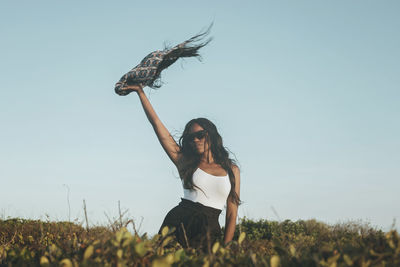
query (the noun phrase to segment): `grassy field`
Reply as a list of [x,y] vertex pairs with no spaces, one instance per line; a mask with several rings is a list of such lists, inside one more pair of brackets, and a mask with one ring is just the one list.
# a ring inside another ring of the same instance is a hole
[[333,266],[400,266],[400,246],[399,235],[395,230],[384,232],[361,223],[350,222],[343,224],[329,225],[313,220],[299,221],[293,222],[288,220],[281,222],[263,220],[255,221],[243,217],[237,225],[234,241],[226,245],[222,245],[222,240],[210,245],[207,254],[190,248],[184,249],[171,237],[171,229],[164,229],[163,234],[149,237],[146,233],[141,235],[136,232],[134,221],[118,220],[106,227],[102,226],[87,228],[75,223],[16,219],[0,220],[0,266],[166,266]]

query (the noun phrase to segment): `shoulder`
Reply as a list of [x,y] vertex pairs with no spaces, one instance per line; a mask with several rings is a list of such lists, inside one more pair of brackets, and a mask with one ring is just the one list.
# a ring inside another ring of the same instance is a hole
[[232,168],[232,171],[234,175],[235,185],[235,190],[238,196],[240,196],[240,185],[241,183],[240,170],[238,166],[233,164],[231,168]]
[[240,172],[240,170],[238,166],[234,164],[233,163],[231,169],[232,167],[232,171],[236,172]]
[[236,177],[240,177],[240,170],[238,166],[233,164],[231,168],[233,173],[235,176]]

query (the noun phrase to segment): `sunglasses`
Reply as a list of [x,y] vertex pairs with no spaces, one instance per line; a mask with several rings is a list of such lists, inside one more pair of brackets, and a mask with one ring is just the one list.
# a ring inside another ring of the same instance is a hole
[[188,134],[187,137],[189,141],[193,141],[195,139],[193,138],[198,138],[199,140],[205,137],[206,133],[206,130],[200,130],[202,131],[198,131],[193,133]]

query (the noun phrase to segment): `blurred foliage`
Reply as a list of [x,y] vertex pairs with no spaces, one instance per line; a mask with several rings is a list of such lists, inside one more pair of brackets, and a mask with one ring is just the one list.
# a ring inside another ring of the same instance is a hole
[[191,248],[182,248],[173,237],[173,229],[164,229],[161,235],[148,237],[146,233],[141,235],[137,232],[133,223],[133,232],[128,231],[128,223],[118,223],[105,227],[92,227],[87,230],[80,225],[68,222],[44,222],[36,220],[10,219],[0,221],[0,266],[152,266],[156,267],[171,266],[324,266],[400,266],[400,246],[399,235],[394,229],[386,233],[361,223],[352,222],[330,225],[314,220],[301,220],[294,222],[288,220],[281,222],[262,220],[255,221],[243,217],[237,225],[233,241],[223,245],[222,239],[210,245],[207,253]]

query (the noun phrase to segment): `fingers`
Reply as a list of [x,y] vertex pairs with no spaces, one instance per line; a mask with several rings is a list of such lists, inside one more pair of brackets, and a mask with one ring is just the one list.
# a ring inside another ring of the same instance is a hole
[[144,88],[140,85],[127,85],[122,88],[124,90],[138,90]]

